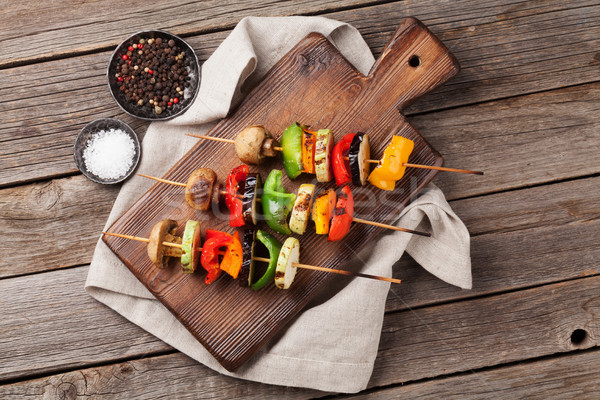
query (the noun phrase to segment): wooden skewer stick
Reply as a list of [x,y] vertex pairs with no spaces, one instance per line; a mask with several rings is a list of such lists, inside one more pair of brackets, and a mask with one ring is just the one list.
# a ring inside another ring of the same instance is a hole
[[[339,274],[349,276],[354,276],[396,283],[401,283],[402,280],[390,278],[366,274],[328,268],[297,263],[293,263],[292,265],[298,268],[307,269]],[[147,238],[121,234],[102,232],[105,235],[123,238],[142,242],[149,243],[149,239]],[[162,245],[179,248],[183,245],[169,242],[163,242]],[[261,257],[253,257],[252,260],[257,261],[270,262],[270,259]],[[202,248],[198,248],[199,251],[202,251]]]
[[361,223],[375,226],[387,229],[399,231],[406,232],[422,236],[428,237],[432,236],[429,233],[411,230],[409,229],[398,227],[391,225],[375,222],[354,217],[353,222]]
[[164,179],[143,174],[139,173],[136,174],[138,175],[147,178],[151,179],[164,183],[179,186],[184,187],[188,186],[185,183],[177,182]]
[[[390,282],[395,283],[401,283],[400,279],[389,278],[385,277],[361,273],[322,267],[298,263],[291,264],[297,268],[313,270],[325,272],[338,274],[348,276],[353,276]],[[253,257],[253,260],[256,261],[271,262],[268,258],[258,257]]]
[[[436,170],[442,171],[462,173],[480,175],[484,175],[483,171],[477,171],[444,167],[416,164],[408,163],[404,163],[403,166],[407,167],[416,168]],[[218,141],[235,144],[235,141],[231,139],[227,139],[210,136],[199,135],[189,134],[185,134],[188,136],[204,139]],[[374,164],[379,164],[381,160],[367,159],[366,162]],[[271,148],[276,151],[281,151],[284,149],[275,146]],[[348,160],[348,157],[344,157],[344,159]]]

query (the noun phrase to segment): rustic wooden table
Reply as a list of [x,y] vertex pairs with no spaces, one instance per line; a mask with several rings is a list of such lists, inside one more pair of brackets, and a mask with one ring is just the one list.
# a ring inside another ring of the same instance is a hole
[[[126,399],[177,398],[371,398],[597,398],[600,388],[600,294],[600,189],[600,4],[596,1],[367,1],[302,1],[106,2],[89,3],[67,0],[60,3],[7,2],[0,17],[0,233],[2,240],[0,264],[0,398],[72,398],[88,396]],[[436,180],[472,234],[473,291],[460,290],[434,278],[409,259],[399,260],[394,273],[406,283],[391,287],[379,353],[369,387],[363,394],[348,396],[254,383],[222,376],[184,356],[85,294],[83,287],[93,250],[119,188],[96,185],[77,172],[72,155],[73,140],[83,125],[98,117],[120,117],[142,134],[147,124],[122,114],[107,90],[105,70],[112,48],[125,37],[138,30],[158,27],[184,36],[195,49],[201,61],[207,59],[240,19],[247,15],[275,16],[292,14],[326,16],[351,23],[359,29],[377,56],[403,16],[414,16],[422,20],[456,55],[463,69],[457,77],[407,110],[408,118],[445,158],[446,165],[485,170],[485,177],[440,174]]]

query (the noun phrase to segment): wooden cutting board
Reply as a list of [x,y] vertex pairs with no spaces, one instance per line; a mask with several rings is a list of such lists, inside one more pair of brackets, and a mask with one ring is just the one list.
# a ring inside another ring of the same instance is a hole
[[[408,137],[416,143],[409,162],[441,166],[443,159],[407,121],[400,111],[417,98],[445,82],[459,71],[459,65],[447,48],[418,20],[408,17],[402,22],[368,76],[364,76],[351,66],[327,39],[316,33],[310,34],[281,59],[249,94],[231,116],[223,120],[210,131],[209,135],[233,139],[240,130],[249,125],[262,124],[278,137],[284,128],[295,121],[317,128],[332,128],[337,141],[346,133],[361,131],[370,134],[372,159],[381,157],[393,134]],[[104,240],[140,281],[165,305],[226,369],[232,371],[242,365],[282,328],[334,279],[349,279],[321,272],[299,270],[290,290],[279,290],[273,284],[258,292],[238,286],[238,282],[224,275],[211,285],[204,285],[204,272],[201,268],[192,275],[183,274],[178,261],[172,261],[171,267],[162,271],[153,267],[147,256],[145,243],[105,236]],[[203,227],[234,233],[228,222],[228,215],[217,210],[202,212],[191,209],[184,200],[184,188],[157,183],[111,226],[110,232],[148,237],[153,225],[162,219],[170,218],[178,222],[180,236],[188,218],[202,221]],[[394,192],[382,191],[372,186],[352,187],[355,200],[355,216],[380,222],[392,222],[402,209],[435,175],[437,171],[409,168]],[[311,225],[300,238],[302,263],[344,269],[344,263],[381,232],[381,228],[355,223],[343,241],[328,244],[326,235],[316,235]],[[232,144],[200,140],[163,178],[185,183],[192,171],[200,167],[212,167],[222,183],[232,168],[240,164]],[[260,166],[250,166],[251,172],[260,172],[264,180],[273,168],[282,169],[281,157],[277,157]],[[284,187],[295,193],[300,183],[315,182],[314,176],[303,176],[291,182],[285,176]],[[322,188],[334,186],[319,184]]]

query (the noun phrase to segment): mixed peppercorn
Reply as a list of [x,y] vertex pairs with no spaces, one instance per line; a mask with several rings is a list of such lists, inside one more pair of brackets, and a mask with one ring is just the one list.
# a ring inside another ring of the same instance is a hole
[[119,84],[119,89],[126,101],[133,104],[150,113],[161,114],[167,109],[171,109],[183,100],[186,88],[190,87],[190,79],[188,71],[189,60],[182,48],[176,44],[175,39],[165,40],[158,38],[143,39],[129,44],[126,52],[118,57],[115,76]]

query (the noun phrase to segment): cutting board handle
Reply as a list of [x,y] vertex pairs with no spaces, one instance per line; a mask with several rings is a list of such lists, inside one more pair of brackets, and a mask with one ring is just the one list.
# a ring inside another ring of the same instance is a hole
[[367,76],[369,90],[375,93],[379,105],[385,107],[389,103],[401,110],[406,107],[419,97],[444,83],[459,72],[460,68],[459,63],[439,39],[416,18],[406,18],[402,22]]

